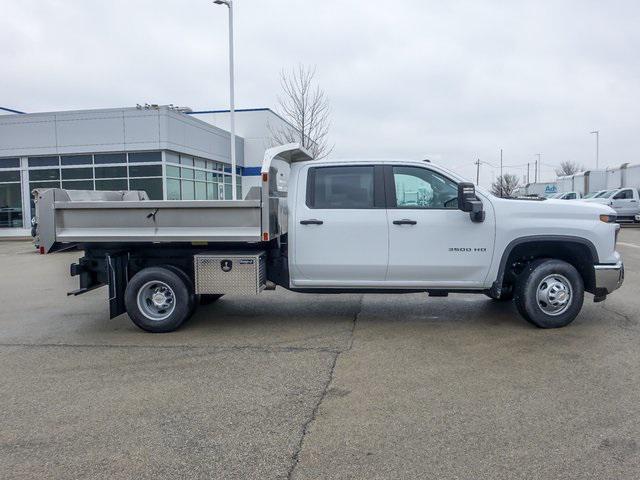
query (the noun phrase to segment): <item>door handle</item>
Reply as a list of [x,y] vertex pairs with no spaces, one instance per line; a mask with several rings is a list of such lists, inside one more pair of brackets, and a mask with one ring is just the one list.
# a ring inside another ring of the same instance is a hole
[[322,220],[314,219],[311,219],[307,220],[302,220],[301,219],[300,224],[305,225],[322,225],[323,223],[323,221]]
[[630,202],[634,203],[638,202],[636,200],[631,200]]
[[403,219],[399,220],[394,220],[393,223],[395,225],[416,225],[417,223],[417,221],[409,219]]

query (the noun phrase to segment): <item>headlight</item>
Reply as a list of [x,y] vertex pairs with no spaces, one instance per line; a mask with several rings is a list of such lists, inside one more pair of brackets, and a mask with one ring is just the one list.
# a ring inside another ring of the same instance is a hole
[[607,223],[616,223],[617,219],[617,216],[614,214],[601,214],[599,217],[600,221]]

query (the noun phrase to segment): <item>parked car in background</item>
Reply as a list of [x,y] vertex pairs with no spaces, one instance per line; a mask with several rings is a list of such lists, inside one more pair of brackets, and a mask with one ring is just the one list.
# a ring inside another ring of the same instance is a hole
[[584,199],[594,198],[599,196],[607,192],[607,190],[598,190],[600,191],[591,192],[584,195],[583,198]]
[[612,207],[616,212],[618,220],[635,222],[640,220],[640,195],[637,189],[633,188],[622,188],[614,190],[608,190],[584,201],[589,202],[598,203]]
[[580,193],[575,191],[571,191],[569,192],[556,193],[554,195],[547,197],[551,199],[572,200],[581,199],[582,197]]

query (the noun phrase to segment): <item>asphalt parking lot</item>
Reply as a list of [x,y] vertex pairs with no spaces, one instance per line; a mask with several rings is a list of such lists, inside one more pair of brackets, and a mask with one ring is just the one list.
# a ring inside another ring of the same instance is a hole
[[79,252],[39,256],[28,242],[0,242],[0,406],[0,477],[5,478],[332,478],[535,479],[640,478],[640,229],[622,231],[619,247],[626,261],[626,284],[603,304],[593,304],[589,295],[582,313],[567,329],[536,330],[519,317],[511,304],[498,304],[483,296],[461,295],[433,299],[422,295],[302,295],[279,290],[253,298],[225,297],[219,302],[202,308],[180,332],[158,335],[141,332],[124,316],[109,321],[105,288],[76,298],[64,294],[77,287],[67,268]]

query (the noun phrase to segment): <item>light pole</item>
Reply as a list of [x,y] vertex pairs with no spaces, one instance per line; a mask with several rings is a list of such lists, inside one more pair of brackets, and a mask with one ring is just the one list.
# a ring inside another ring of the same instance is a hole
[[231,153],[232,187],[232,199],[237,200],[236,177],[236,153],[235,130],[235,117],[234,94],[234,61],[233,38],[233,4],[232,0],[214,0],[214,3],[218,5],[225,5],[228,7],[229,17],[229,64],[230,86],[230,131]]
[[537,157],[537,159],[535,163],[535,171],[534,169],[535,177],[535,183],[539,182],[538,181],[538,178],[539,170],[541,162],[541,155],[542,154],[539,153],[535,154]]
[[589,133],[594,134],[596,135],[596,170],[598,169],[599,159],[599,130],[596,130]]
[[501,147],[500,152],[500,195],[501,199],[504,196],[503,193],[504,178],[503,175],[503,150]]

